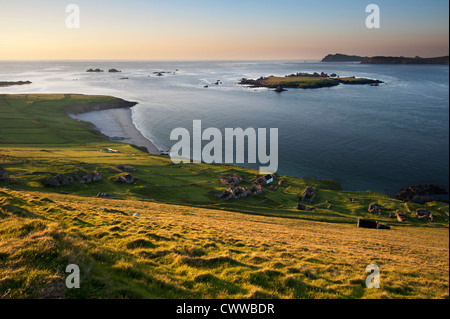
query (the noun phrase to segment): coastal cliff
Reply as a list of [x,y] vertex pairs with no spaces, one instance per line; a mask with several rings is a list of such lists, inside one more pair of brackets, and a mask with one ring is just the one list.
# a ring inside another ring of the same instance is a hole
[[127,101],[120,99],[115,99],[110,101],[104,102],[91,102],[66,106],[64,109],[67,114],[73,114],[75,115],[95,111],[100,111],[102,110],[113,109],[130,108],[138,104],[137,102],[133,102]]

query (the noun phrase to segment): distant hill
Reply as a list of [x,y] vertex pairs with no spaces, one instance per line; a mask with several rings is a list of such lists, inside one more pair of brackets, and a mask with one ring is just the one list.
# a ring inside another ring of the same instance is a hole
[[449,56],[438,57],[432,58],[425,58],[417,57],[413,58],[403,57],[392,57],[376,56],[378,57],[366,58],[360,63],[365,64],[436,64],[449,65]]
[[338,54],[330,54],[323,58],[321,62],[361,62],[361,64],[432,64],[449,65],[449,56],[436,57],[432,58],[428,58],[414,57],[415,58],[407,57],[378,56],[372,57],[364,57],[352,55]]
[[323,62],[361,62],[368,57],[364,57],[352,55],[338,54],[340,53],[332,55],[332,54],[327,55],[322,61]]

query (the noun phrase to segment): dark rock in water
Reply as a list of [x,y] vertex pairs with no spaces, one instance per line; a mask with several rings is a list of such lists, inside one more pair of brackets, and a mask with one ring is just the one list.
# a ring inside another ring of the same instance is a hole
[[129,184],[134,183],[134,178],[131,174],[127,174],[125,175],[120,176],[117,178],[117,182],[122,183]]
[[422,185],[412,186],[405,190],[403,189],[398,193],[396,194],[395,198],[402,201],[407,202],[411,202],[419,204],[426,204],[427,202],[438,201],[449,201],[447,196],[447,200],[443,200],[435,195],[447,195],[448,193],[446,190],[438,186],[429,184]]
[[6,170],[1,167],[0,168],[0,181],[4,181],[8,179],[7,173]]
[[0,81],[0,87],[5,87],[17,85],[23,85],[30,84],[33,82],[27,81]]
[[98,69],[91,69],[93,68],[89,69],[85,72],[93,73],[92,72],[98,73],[103,72],[105,72],[103,70],[96,68]]
[[118,70],[113,68],[114,69],[109,69],[108,73],[109,72],[112,73],[118,73],[122,72]]
[[288,90],[284,89],[281,85],[277,87],[274,91],[278,93],[283,92]]
[[369,205],[368,212],[375,214],[381,214],[381,212],[382,206],[376,203],[372,203]]

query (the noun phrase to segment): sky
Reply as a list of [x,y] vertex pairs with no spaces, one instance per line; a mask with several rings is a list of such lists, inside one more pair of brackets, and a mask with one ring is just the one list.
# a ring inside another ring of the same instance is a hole
[[[293,60],[320,59],[331,52],[369,56],[383,55],[435,57],[449,54],[449,2],[445,0],[325,0],[318,1],[290,0],[168,0],[164,1],[142,0],[0,0],[0,60]],[[380,9],[380,29],[370,29],[366,27],[366,7],[370,4],[377,4]],[[80,10],[80,28],[67,28],[66,20],[70,13],[65,12],[68,4],[76,4]]]

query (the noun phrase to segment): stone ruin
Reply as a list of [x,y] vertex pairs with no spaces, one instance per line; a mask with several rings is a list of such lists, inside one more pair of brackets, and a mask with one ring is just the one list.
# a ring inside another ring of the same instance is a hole
[[238,186],[243,180],[243,178],[237,174],[236,173],[232,175],[227,177],[223,176],[221,177],[220,182],[223,184],[233,186]]
[[302,194],[302,197],[301,202],[306,202],[313,203],[313,201],[317,198],[317,194],[316,194],[314,189],[312,187],[308,186],[309,187],[306,187]]
[[369,205],[368,212],[375,214],[377,214],[381,215],[382,211],[382,206],[380,204],[374,203],[372,203]]
[[42,183],[46,186],[50,186],[59,187],[68,185],[73,182],[77,182],[80,184],[88,184],[102,180],[101,174],[97,171],[93,171],[92,173],[86,174],[81,176],[75,173],[73,177],[64,173],[60,173],[55,176],[50,176]]
[[431,222],[434,222],[434,217],[430,211],[423,209],[417,209],[416,212],[416,218],[420,220],[427,220]]
[[240,186],[233,189],[229,188],[216,196],[219,198],[221,198],[225,201],[227,201],[231,199],[238,199],[245,198],[249,196],[254,196],[262,194],[263,190],[261,185],[256,185],[256,184],[249,188],[248,188]]
[[131,174],[124,174],[126,175],[122,175],[117,178],[117,182],[126,184],[130,184],[134,183],[135,179]]

